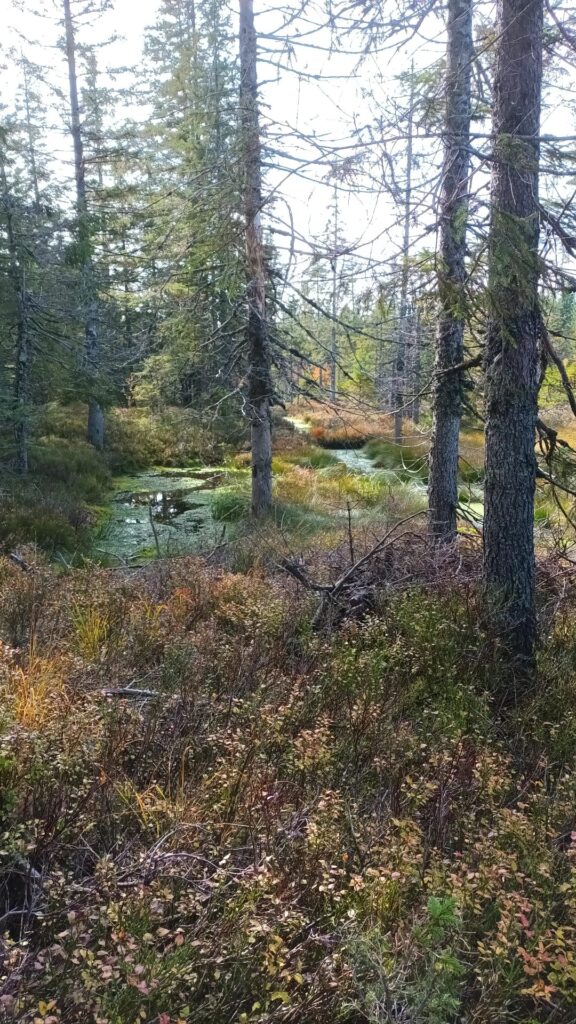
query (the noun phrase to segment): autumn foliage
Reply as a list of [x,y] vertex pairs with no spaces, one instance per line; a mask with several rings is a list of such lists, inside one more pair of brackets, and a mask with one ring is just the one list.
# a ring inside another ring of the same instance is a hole
[[[474,586],[399,589],[381,602],[373,616],[327,636],[310,631],[313,598],[279,572],[235,573],[190,559],[130,570],[60,573],[32,555],[28,573],[4,559],[0,564],[2,731],[0,736],[2,916],[0,1007],[4,1020],[30,1024],[66,1022],[188,1024],[418,1022],[568,1021],[576,1009],[576,843],[574,751],[573,613],[565,597],[541,654],[541,689],[514,706],[502,702],[501,671],[479,628]],[[118,694],[132,687],[146,692],[138,698]]]

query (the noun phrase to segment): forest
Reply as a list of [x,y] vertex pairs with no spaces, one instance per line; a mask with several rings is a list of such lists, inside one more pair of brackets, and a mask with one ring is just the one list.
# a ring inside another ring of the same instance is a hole
[[565,0],[196,0],[3,0],[0,110],[0,1021],[28,1024],[576,1024],[576,8]]

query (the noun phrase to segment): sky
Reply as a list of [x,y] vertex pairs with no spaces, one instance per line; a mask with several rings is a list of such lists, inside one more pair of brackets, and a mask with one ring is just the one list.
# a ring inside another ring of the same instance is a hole
[[[267,180],[273,199],[268,208],[268,224],[276,229],[274,240],[281,253],[294,248],[294,263],[307,262],[314,251],[325,251],[322,243],[334,198],[333,184],[327,179],[330,168],[327,160],[318,161],[318,149],[305,139],[337,140],[342,147],[349,146],[356,125],[372,116],[363,92],[370,76],[373,88],[382,91],[383,82],[406,66],[406,54],[386,54],[385,74],[369,60],[359,77],[352,74],[359,58],[352,54],[327,52],[332,44],[327,29],[306,37],[307,26],[302,27],[308,46],[297,46],[291,70],[286,70],[289,63],[285,54],[270,55],[270,41],[262,37],[259,74],[262,85],[262,126],[267,145],[281,153],[269,155],[270,162],[278,163],[281,169],[268,172]],[[51,133],[51,149],[64,174],[71,178],[72,154],[67,124],[66,65],[57,50],[55,26],[35,16],[29,2],[7,1],[13,43],[19,46],[19,36],[42,40],[43,46],[31,49],[32,60],[51,66],[50,78],[59,82],[63,99]],[[154,22],[159,0],[113,0],[113,8],[94,30],[94,41],[117,33],[118,41],[104,50],[98,61],[113,66],[139,67],[146,27]],[[373,195],[355,196],[356,186],[349,181],[338,188],[338,216],[343,241],[364,254],[365,264],[370,254],[382,250],[382,229],[395,218],[393,204]],[[285,9],[260,0],[254,0],[258,31],[264,36],[275,32],[283,21]],[[296,230],[297,242],[292,244],[286,233]],[[341,149],[340,157],[349,156],[353,149]],[[306,80],[308,71],[323,79]],[[56,14],[60,5],[58,0],[53,4]],[[307,10],[314,12],[314,4],[310,3]],[[282,70],[275,66],[279,58]],[[129,111],[138,117],[138,109]]]
[[[310,24],[316,16],[315,0],[308,2],[304,19],[282,32],[297,43],[292,61],[268,37],[277,33],[287,10],[265,0],[254,0],[260,43],[261,118],[269,161],[277,166],[266,174],[272,200],[268,207],[268,226],[275,230],[274,242],[287,260],[293,249],[293,268],[303,267],[313,252],[326,253],[325,234],[333,213],[334,187],[331,172],[332,157],[321,157],[322,145],[337,144],[337,163],[355,153],[359,135],[375,144],[364,151],[369,156],[377,154],[378,131],[371,128],[384,111],[388,117],[395,103],[407,108],[406,88],[399,86],[398,75],[411,67],[425,68],[442,56],[445,42],[442,21],[432,18],[419,38],[396,41],[360,62],[353,50],[359,46],[359,39],[344,39],[337,49],[327,28],[310,33]],[[400,209],[390,194],[361,173],[338,185],[337,196],[341,241],[350,247],[370,275],[373,261],[397,261],[400,244]],[[61,80],[62,100],[50,137],[54,157],[66,174],[71,175],[71,143],[67,126],[66,77],[65,64],[55,47],[56,37],[48,22],[39,20],[28,0],[2,0],[8,4],[8,42],[19,45],[18,33],[27,38],[42,38],[43,46],[35,52],[37,61],[52,66],[51,77]],[[113,8],[95,31],[107,35],[118,34],[118,41],[105,50],[108,67],[139,67],[146,26],[154,22],[159,0],[113,0]],[[543,119],[543,130],[564,135],[575,128],[571,89],[575,83],[572,71],[551,94]],[[428,206],[436,202],[426,183],[435,179],[440,143],[421,141],[414,146],[420,163],[415,173],[415,198]],[[405,141],[400,138],[388,146],[387,161],[380,170],[389,180],[392,173],[401,192],[405,174]],[[418,237],[433,217],[428,209],[414,219],[413,234]],[[480,188],[487,193],[488,179],[486,173],[477,180]],[[434,245],[434,239],[424,235],[425,245]],[[489,18],[491,7],[488,2],[482,9]]]

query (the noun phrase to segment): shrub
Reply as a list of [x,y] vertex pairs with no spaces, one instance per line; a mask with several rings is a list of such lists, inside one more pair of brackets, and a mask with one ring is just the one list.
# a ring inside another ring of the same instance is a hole
[[110,482],[110,475],[98,452],[85,442],[70,441],[59,438],[46,438],[32,448],[30,455],[30,472],[36,476],[46,478],[50,484],[61,485],[67,494],[93,501],[99,501]]
[[222,448],[213,432],[201,425],[191,411],[177,408],[165,409],[156,414],[141,408],[115,409],[109,414],[107,424],[107,460],[114,471],[130,471],[155,465],[172,466],[185,466],[197,462],[208,463],[219,462],[222,457]]
[[59,511],[44,504],[37,504],[31,508],[13,504],[4,506],[0,520],[0,550],[10,551],[22,545],[34,544],[50,552],[59,551],[72,551],[81,545],[81,535],[69,521],[65,511]]
[[[506,708],[497,697],[507,675],[483,633],[474,573],[405,590],[409,563],[399,565],[396,590],[387,565],[379,612],[329,633],[315,633],[309,624],[318,599],[261,562],[245,574],[184,557],[131,574],[91,569],[61,574],[38,560],[29,575],[0,558],[0,617],[4,631],[31,641],[16,651],[3,645],[0,658],[1,900],[12,899],[3,944],[0,1008],[6,1020],[24,1024],[86,1021],[209,1024],[351,1024],[409,1020],[419,1024],[573,1020],[575,1007],[576,911],[575,636],[574,594],[568,586],[554,605],[539,653],[540,685]],[[342,569],[333,550],[313,566],[318,578],[333,579]],[[272,517],[259,525],[263,549],[280,534]],[[426,550],[408,541],[401,557],[420,563]],[[247,527],[242,539],[254,557],[254,536]],[[553,573],[541,594],[545,615]],[[15,888],[15,865],[28,886]]]

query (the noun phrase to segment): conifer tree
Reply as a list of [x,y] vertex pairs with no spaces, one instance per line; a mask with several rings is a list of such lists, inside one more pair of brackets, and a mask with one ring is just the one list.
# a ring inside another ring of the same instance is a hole
[[534,524],[534,499],[536,470],[535,437],[542,329],[538,289],[540,115],[542,82],[543,0],[499,0],[493,106],[494,147],[489,246],[489,317],[486,359],[486,465],[484,541],[484,579],[496,623],[513,655],[527,668],[532,664],[536,634]]
[[[85,128],[82,122],[77,62],[77,45],[72,0],[62,0],[65,35],[65,51],[68,73],[70,109],[70,129],[73,141],[76,200],[78,260],[80,283],[80,303],[85,335],[84,362],[89,384],[89,404],[87,430],[87,439],[97,450],[104,446],[104,412],[98,397],[98,378],[101,352],[100,321],[98,306],[98,291],[94,264],[91,213],[89,207],[86,174],[85,141]],[[85,5],[84,11],[92,8]]]
[[272,506],[272,431],[271,416],[272,392],[270,342],[266,303],[266,266],[261,221],[263,200],[262,187],[261,145],[258,108],[257,41],[254,19],[253,0],[240,0],[240,110],[247,280],[246,349],[248,364],[248,403],[251,426],[252,492],[252,514],[257,517],[266,514]]
[[458,500],[458,476],[462,373],[459,367],[463,360],[463,346],[465,315],[465,266],[470,158],[471,75],[473,50],[472,27],[472,0],[449,0],[444,139],[444,159],[439,223],[439,245],[437,279],[440,308],[436,342],[435,376],[433,400],[433,422],[429,482],[430,532],[435,539],[452,540],[456,535],[456,511]]

